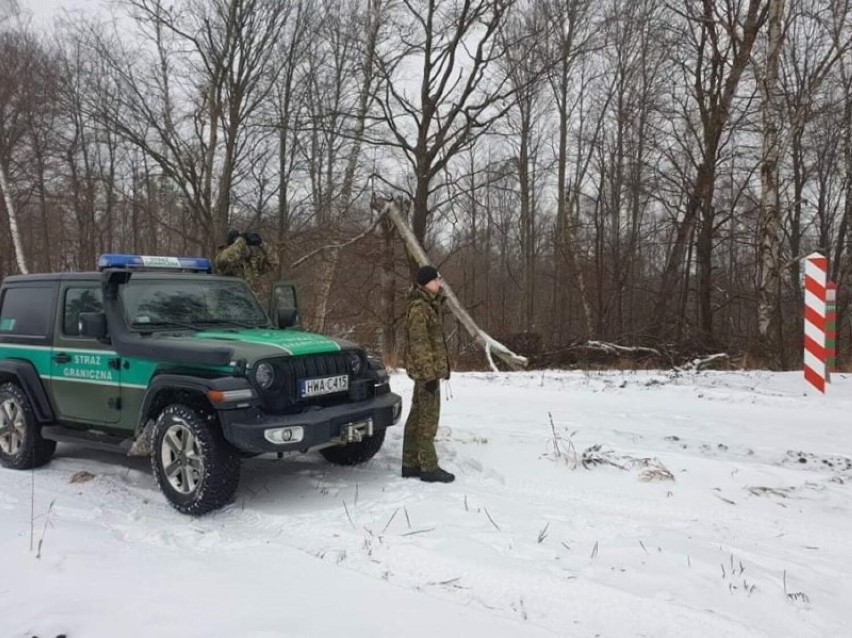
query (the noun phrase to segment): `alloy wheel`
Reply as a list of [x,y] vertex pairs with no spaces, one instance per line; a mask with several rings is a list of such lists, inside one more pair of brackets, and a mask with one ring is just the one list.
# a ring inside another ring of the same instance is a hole
[[197,488],[202,478],[204,470],[204,465],[197,439],[188,427],[182,424],[173,424],[168,429],[163,438],[160,452],[163,470],[165,476],[172,488],[181,494],[188,495],[193,493]]
[[5,454],[9,456],[14,456],[19,452],[23,444],[24,440],[26,424],[23,410],[19,403],[13,399],[8,399],[0,404],[0,449]]

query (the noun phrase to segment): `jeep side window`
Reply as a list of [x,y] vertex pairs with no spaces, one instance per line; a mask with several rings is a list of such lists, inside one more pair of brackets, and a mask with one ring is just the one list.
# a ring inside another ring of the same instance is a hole
[[52,307],[52,297],[55,293],[53,289],[45,287],[10,287],[5,292],[0,310],[0,334],[5,334],[36,337],[46,337],[50,332],[50,318],[48,309]]
[[83,312],[103,312],[103,304],[102,289],[94,287],[88,287],[86,288],[67,288],[65,295],[63,313],[63,334],[67,336],[79,337],[79,315]]

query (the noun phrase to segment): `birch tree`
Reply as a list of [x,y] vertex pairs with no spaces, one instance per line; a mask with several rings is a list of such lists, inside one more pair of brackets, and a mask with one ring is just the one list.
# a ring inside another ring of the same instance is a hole
[[781,154],[779,138],[783,115],[783,97],[778,74],[783,38],[784,0],[768,0],[768,38],[765,70],[758,83],[763,98],[762,111],[763,157],[760,168],[761,186],[761,220],[759,245],[760,275],[758,286],[758,326],[760,336],[766,344],[771,357],[778,358],[781,345],[780,295],[781,216],[779,202],[779,186],[778,173]]
[[[326,196],[315,204],[317,211],[323,213],[317,224],[335,237],[342,232],[341,226],[348,221],[355,196],[356,175],[361,157],[368,115],[375,96],[376,56],[387,15],[386,0],[369,0],[364,10],[356,4],[335,6],[336,14],[329,16],[324,30],[327,34],[334,100],[327,104],[328,116],[317,122],[322,131],[328,150],[324,163],[328,169],[325,184]],[[333,283],[338,270],[341,253],[339,248],[332,246],[323,256],[323,266],[316,298],[314,327],[320,331],[324,330]]]
[[17,149],[27,137],[27,112],[39,106],[37,85],[44,75],[39,71],[39,60],[44,55],[31,34],[24,29],[14,29],[0,32],[0,116],[0,191],[7,219],[18,271],[25,274],[29,272],[16,203],[12,169]]

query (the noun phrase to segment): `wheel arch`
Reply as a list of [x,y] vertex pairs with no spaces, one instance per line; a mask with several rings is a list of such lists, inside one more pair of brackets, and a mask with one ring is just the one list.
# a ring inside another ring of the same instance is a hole
[[215,387],[211,380],[196,377],[168,374],[163,374],[154,378],[146,391],[140,410],[137,425],[137,432],[141,431],[150,420],[155,420],[165,407],[171,404],[180,403],[204,412],[211,413],[215,411],[207,396],[207,392]]
[[31,405],[38,424],[51,423],[55,421],[54,412],[47,393],[41,379],[32,363],[24,360],[7,359],[0,361],[0,384],[10,382],[17,383],[22,389]]

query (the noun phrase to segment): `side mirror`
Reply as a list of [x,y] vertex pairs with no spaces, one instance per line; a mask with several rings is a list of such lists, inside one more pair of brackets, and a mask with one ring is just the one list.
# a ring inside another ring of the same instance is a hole
[[83,312],[79,314],[79,334],[82,336],[91,337],[100,340],[105,339],[107,335],[107,324],[104,312]]
[[298,320],[298,311],[293,308],[279,308],[277,311],[277,326],[281,329],[295,326]]
[[283,281],[274,283],[269,300],[269,315],[277,324],[279,328],[298,327],[300,319],[298,312],[299,308],[295,284],[292,282]]

